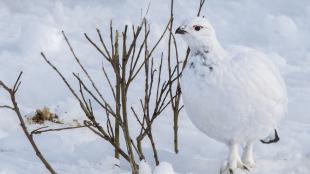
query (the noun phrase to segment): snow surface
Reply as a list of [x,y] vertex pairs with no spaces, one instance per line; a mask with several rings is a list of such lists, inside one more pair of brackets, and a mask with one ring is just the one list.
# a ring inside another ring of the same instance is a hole
[[[117,1],[83,0],[50,1],[44,0],[18,0],[14,1],[2,0],[0,4],[0,79],[6,82],[13,83],[20,70],[24,71],[23,81],[18,98],[24,115],[33,112],[35,108],[50,107],[60,115],[63,120],[83,119],[81,111],[77,109],[78,105],[58,77],[42,60],[39,54],[43,50],[67,77],[72,77],[71,72],[80,72],[61,36],[61,29],[66,32],[77,53],[96,78],[100,79],[102,75],[100,70],[101,58],[83,37],[84,31],[95,39],[96,35],[95,27],[99,27],[103,31],[107,31],[110,19],[113,19],[114,25],[120,29],[126,24],[139,23],[141,15],[141,8],[144,14],[148,4],[148,0],[121,0]],[[239,44],[256,48],[272,56],[282,68],[283,74],[288,87],[289,99],[289,113],[286,119],[279,125],[280,142],[276,144],[266,145],[256,142],[255,147],[255,157],[258,166],[250,173],[265,174],[310,174],[310,141],[308,133],[310,132],[310,67],[310,1],[306,0],[293,1],[287,0],[238,0],[229,1],[221,0],[208,0],[202,14],[208,17],[216,29],[219,39],[224,45]],[[209,138],[195,128],[189,120],[184,112],[180,118],[180,154],[174,155],[172,148],[172,118],[168,111],[166,115],[158,120],[154,128],[155,136],[159,150],[159,157],[162,162],[159,167],[155,168],[152,161],[141,164],[144,173],[166,174],[179,173],[210,174],[219,172],[219,167],[227,152],[226,146]],[[51,163],[60,174],[107,173],[129,173],[129,167],[123,159],[119,162],[114,160],[111,146],[85,129],[56,133],[52,133],[36,137],[39,147]],[[6,110],[0,110],[0,174],[19,174],[48,173],[34,154],[29,144],[22,133],[15,115],[11,112]],[[148,17],[153,28],[151,32],[154,37],[159,36],[169,17],[170,3],[165,0],[151,1]],[[175,25],[180,24],[185,18],[196,15],[198,1],[177,0],[175,4]],[[9,103],[8,98],[0,91],[0,104]],[[150,146],[146,142],[145,147],[146,155],[151,158],[152,154]],[[140,86],[135,86],[131,91],[135,94],[130,98],[134,98],[139,94]],[[179,39],[180,50],[185,48],[185,43]],[[114,163],[120,163],[121,169],[115,167]]]

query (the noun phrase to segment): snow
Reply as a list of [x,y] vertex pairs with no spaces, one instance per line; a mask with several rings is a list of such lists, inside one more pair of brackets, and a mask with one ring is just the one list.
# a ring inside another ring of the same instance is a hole
[[150,166],[143,160],[142,160],[139,166],[139,173],[144,174],[152,174],[152,170]]
[[153,174],[163,174],[161,173],[169,174],[173,174],[175,173],[173,168],[172,167],[170,163],[165,162],[161,162],[161,164],[155,169]]
[[[71,77],[71,72],[79,72],[61,34],[61,30],[65,31],[77,53],[96,79],[100,79],[102,75],[100,70],[101,58],[83,37],[84,32],[88,33],[92,38],[96,38],[96,26],[106,33],[111,18],[116,28],[122,29],[124,24],[139,23],[141,15],[141,8],[144,14],[149,0],[126,0],[110,1],[88,0],[48,1],[36,0],[30,1],[20,0],[16,1],[4,0],[0,2],[0,79],[11,84],[18,74],[20,70],[24,70],[23,82],[18,95],[18,100],[25,115],[45,106],[49,107],[60,115],[66,121],[83,118],[77,104],[54,72],[44,63],[39,54],[42,50],[62,71],[66,77]],[[208,0],[202,14],[207,16],[216,29],[219,39],[223,45],[239,44],[249,46],[264,52],[269,55],[273,55],[282,69],[285,81],[288,87],[289,103],[289,114],[279,127],[280,142],[276,144],[266,145],[257,142],[254,146],[257,166],[251,173],[264,174],[289,174],[293,173],[306,174],[310,173],[310,142],[308,133],[310,132],[310,68],[310,1],[306,0],[295,1],[285,0],[242,0],[238,1]],[[172,150],[172,119],[168,113],[157,122],[154,128],[155,136],[159,150],[159,157],[162,162],[156,169],[152,160],[143,165],[144,173],[159,172],[164,174],[169,172],[182,173],[218,173],[220,165],[227,153],[226,147],[209,138],[202,133],[198,131],[183,112],[180,118],[180,153],[175,155]],[[88,173],[129,173],[129,167],[124,160],[114,161],[112,149],[106,142],[84,129],[56,133],[50,133],[36,137],[39,147],[47,158],[59,173],[71,174]],[[34,154],[29,144],[24,136],[14,113],[6,110],[0,110],[0,174],[13,174],[48,173]],[[154,38],[158,37],[168,20],[170,5],[166,0],[152,1],[148,15],[150,21],[153,28],[151,32]],[[195,15],[198,5],[198,1],[177,0],[175,4],[175,25],[180,24],[186,17]],[[8,97],[0,90],[0,104],[9,103]],[[145,154],[151,159],[152,155],[150,147],[146,142],[145,147]],[[185,43],[178,39],[179,49],[185,49]],[[139,94],[139,86],[132,89],[135,93],[132,98]],[[121,168],[116,167],[114,163],[119,163]]]

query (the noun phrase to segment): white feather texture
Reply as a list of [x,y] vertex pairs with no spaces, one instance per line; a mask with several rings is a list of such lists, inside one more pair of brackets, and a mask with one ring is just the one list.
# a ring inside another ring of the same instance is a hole
[[[224,50],[217,40],[215,32],[211,24],[205,18],[196,18],[180,27],[176,33],[180,33],[188,44],[191,50],[187,65],[182,76],[181,86],[183,94],[183,99],[186,111],[192,121],[199,129],[210,137],[231,146],[246,143],[250,145],[254,141],[264,138],[276,128],[277,124],[285,115],[287,111],[287,94],[285,84],[279,71],[272,61],[267,56],[260,52],[250,48],[239,46],[235,46]],[[235,167],[228,164],[228,167],[233,169]],[[236,157],[237,164],[240,158]],[[249,163],[253,163],[252,158]]]

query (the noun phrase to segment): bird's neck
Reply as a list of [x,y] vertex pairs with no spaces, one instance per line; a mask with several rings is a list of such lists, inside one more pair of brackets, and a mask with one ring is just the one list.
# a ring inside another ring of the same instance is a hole
[[201,46],[198,46],[191,48],[191,55],[203,55],[203,56],[208,58],[208,60],[214,63],[216,63],[220,61],[224,61],[225,60],[227,56],[227,52],[226,51],[221,45],[215,37],[210,44],[203,43]]

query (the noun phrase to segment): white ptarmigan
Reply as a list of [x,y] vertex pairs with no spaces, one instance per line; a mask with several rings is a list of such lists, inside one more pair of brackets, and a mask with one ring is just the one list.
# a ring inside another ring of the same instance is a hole
[[[227,160],[221,168],[221,173],[233,173],[237,168],[248,169],[254,166],[252,147],[253,142],[264,138],[273,133],[278,134],[275,130],[278,122],[283,118],[287,111],[287,94],[285,84],[279,71],[272,61],[264,54],[256,50],[247,47],[237,46],[228,49],[224,49],[218,42],[214,28],[206,18],[197,17],[177,29],[175,34],[180,34],[190,47],[191,52],[185,69],[182,75],[181,86],[183,94],[183,100],[186,111],[192,121],[199,129],[210,137],[229,146],[229,154]],[[239,154],[239,146],[244,145],[242,159]]]

